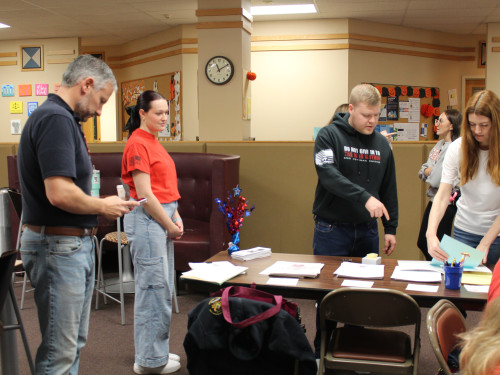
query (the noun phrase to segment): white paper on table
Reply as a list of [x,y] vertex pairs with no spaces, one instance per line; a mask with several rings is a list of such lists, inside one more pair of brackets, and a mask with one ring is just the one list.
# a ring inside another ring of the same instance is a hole
[[357,287],[370,288],[373,286],[374,282],[372,281],[356,280],[346,279],[342,282],[341,286],[346,287]]
[[400,270],[399,266],[396,266],[392,275],[391,274],[391,279],[407,281],[422,282],[440,282],[442,281],[441,277],[441,273],[433,271],[404,271]]
[[398,260],[398,266],[400,271],[431,271],[438,272],[442,271],[440,269],[435,267],[430,264],[432,262],[428,261],[423,261],[403,260]]
[[414,284],[408,284],[406,290],[415,291],[427,292],[431,292],[435,293],[438,291],[439,287],[439,285],[432,285]]
[[480,293],[488,293],[489,289],[489,285],[474,285],[464,284],[464,288],[469,292]]
[[299,280],[298,278],[276,278],[270,277],[267,282],[267,284],[273,285],[288,286],[296,286]]
[[464,267],[463,272],[477,272],[488,273],[492,273],[492,272],[487,266],[483,265],[479,265],[473,268],[465,268]]
[[352,278],[375,279],[384,279],[384,265],[376,265],[357,263],[343,261],[338,269],[334,271],[334,274],[340,277]]

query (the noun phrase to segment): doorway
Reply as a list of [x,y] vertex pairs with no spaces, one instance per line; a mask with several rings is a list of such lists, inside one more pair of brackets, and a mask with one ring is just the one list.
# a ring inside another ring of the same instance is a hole
[[464,107],[463,108],[467,105],[468,101],[473,94],[479,91],[481,91],[485,89],[485,79],[483,78],[465,78],[465,87],[464,104],[463,102]]

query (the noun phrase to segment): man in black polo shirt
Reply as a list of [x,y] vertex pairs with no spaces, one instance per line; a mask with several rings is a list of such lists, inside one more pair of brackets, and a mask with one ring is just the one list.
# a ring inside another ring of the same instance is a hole
[[92,165],[86,143],[79,122],[101,113],[103,107],[117,86],[112,70],[102,61],[87,54],[74,59],[63,74],[61,87],[57,94],[50,94],[45,102],[31,114],[22,132],[18,154],[18,166],[23,204],[23,231],[21,239],[21,253],[24,266],[35,289],[35,296],[42,338],[36,357],[36,374],[78,374],[80,351],[87,339],[91,299],[94,286],[93,236],[97,225],[97,215],[103,215],[110,219],[117,219],[139,203],[125,201],[116,196],[101,199],[90,196],[91,187]]

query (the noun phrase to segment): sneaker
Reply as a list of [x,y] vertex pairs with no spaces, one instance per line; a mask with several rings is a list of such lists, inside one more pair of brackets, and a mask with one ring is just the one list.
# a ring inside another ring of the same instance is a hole
[[175,361],[180,362],[180,356],[176,354],[172,353],[169,353],[169,361],[171,360]]
[[166,365],[154,368],[144,367],[135,363],[133,369],[136,374],[166,374],[175,372],[179,370],[180,368],[180,363],[174,360],[170,361],[169,359],[169,361]]

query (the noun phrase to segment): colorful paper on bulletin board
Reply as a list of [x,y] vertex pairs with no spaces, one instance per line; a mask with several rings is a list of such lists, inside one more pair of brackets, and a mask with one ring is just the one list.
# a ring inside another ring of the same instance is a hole
[[28,102],[27,105],[28,116],[30,116],[33,111],[38,108],[38,102]]
[[10,113],[13,114],[22,114],[23,112],[23,108],[22,101],[11,101],[10,104]]
[[15,94],[15,86],[12,84],[8,84],[6,85],[2,85],[2,96],[5,97],[13,97]]
[[383,121],[383,122],[387,121],[387,111],[386,104],[382,103],[379,117],[379,121]]
[[48,96],[49,86],[48,84],[35,84],[35,95],[38,96]]
[[122,95],[123,107],[125,108],[131,105],[135,104],[137,99],[142,92],[145,91],[145,85],[143,80],[131,82],[126,83],[122,83]]
[[23,85],[19,85],[19,96],[31,96],[32,94],[32,85],[30,84],[21,84]]
[[387,97],[387,120],[398,120],[399,118],[399,97]]

